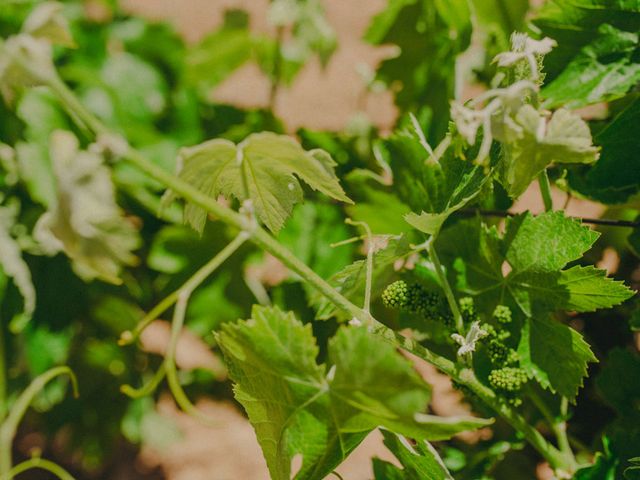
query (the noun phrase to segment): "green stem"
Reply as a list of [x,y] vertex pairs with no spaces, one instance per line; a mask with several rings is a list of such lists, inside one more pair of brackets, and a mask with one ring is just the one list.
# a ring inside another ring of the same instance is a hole
[[131,398],[136,399],[148,396],[154,392],[165,377],[166,373],[164,362],[158,369],[149,382],[138,388],[136,388],[128,384],[123,385],[120,387],[120,391]]
[[434,245],[435,237],[433,237],[429,242],[427,246],[427,252],[434,265],[438,277],[445,294],[446,298],[455,320],[456,329],[460,335],[464,335],[464,326],[463,319],[452,289],[449,283],[444,270],[435,249]]
[[6,476],[1,476],[0,480],[9,480],[26,471],[37,468],[47,471],[58,477],[61,480],[75,480],[74,477],[63,468],[55,463],[48,460],[37,457],[34,457],[17,465],[10,470]]
[[544,206],[546,212],[549,212],[553,210],[553,203],[551,195],[551,190],[550,183],[547,171],[545,169],[538,177],[539,185]]
[[565,418],[567,413],[568,401],[566,397],[561,397],[561,410],[560,417],[554,416],[546,404],[533,388],[528,388],[527,393],[533,402],[545,418],[554,434],[556,438],[559,449],[562,455],[564,455],[566,462],[570,464],[574,469],[577,465],[576,459],[570,446],[566,430],[566,425]]
[[[191,284],[197,286],[213,272],[218,266],[218,255],[216,255],[198,270],[180,287],[165,297],[143,317],[133,330],[127,330],[122,333],[118,343],[122,346],[131,344],[136,341],[144,330],[156,319],[176,302],[181,291],[190,288]],[[248,238],[246,234],[240,234],[230,245],[238,245],[238,247]]]
[[175,360],[178,340],[184,324],[188,301],[193,291],[215,270],[235,252],[248,238],[247,232],[242,231],[227,246],[216,255],[201,269],[182,286],[179,291],[172,322],[171,335],[164,363],[168,383],[171,391],[176,401],[182,410],[207,424],[214,424],[210,418],[200,412],[195,405],[191,402],[182,388],[178,379]]
[[27,388],[22,393],[13,405],[8,415],[0,427],[0,479],[9,474],[12,464],[11,453],[13,440],[20,422],[34,398],[46,385],[49,382],[58,376],[63,375],[68,375],[71,379],[74,392],[74,396],[78,396],[77,382],[75,376],[68,366],[59,366],[51,369],[35,378]]
[[[215,200],[176,176],[169,173],[148,160],[140,153],[131,147],[126,156],[131,163],[184,198],[208,211],[222,221],[239,229],[250,233],[250,239],[255,245],[268,252],[317,290],[335,305],[366,325],[371,323],[371,331],[398,347],[405,349],[435,366],[445,373],[469,388],[501,415],[517,430],[521,432],[537,451],[555,468],[571,468],[557,449],[547,442],[540,433],[527,424],[525,419],[503,402],[496,398],[495,393],[475,379],[473,372],[467,369],[460,371],[453,362],[428,350],[417,342],[395,332],[371,317],[371,315],[350,302],[308,266],[296,257],[265,230],[256,225],[254,220],[242,215],[222,205]],[[67,102],[63,99],[70,95],[60,96],[68,109],[85,109],[79,102]],[[52,86],[55,92],[68,89],[65,84]],[[459,310],[453,296],[449,301],[454,312]],[[95,131],[104,132],[101,123]]]
[[363,310],[368,313],[370,312],[371,298],[374,256],[373,234],[369,226],[366,222],[357,221],[347,218],[345,223],[355,226],[361,226],[365,231],[368,245],[367,246],[366,267],[365,290]]
[[6,366],[5,364],[6,360],[5,345],[4,330],[4,326],[0,320],[0,421],[3,420],[8,410],[7,399],[7,381]]

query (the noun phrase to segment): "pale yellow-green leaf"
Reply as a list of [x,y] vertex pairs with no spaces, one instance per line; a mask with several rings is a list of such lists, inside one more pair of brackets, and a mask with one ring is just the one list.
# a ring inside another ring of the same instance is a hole
[[85,280],[97,278],[116,284],[121,283],[119,276],[122,265],[134,265],[137,260],[132,251],[140,244],[138,234],[116,203],[110,172],[99,155],[92,152],[79,150],[78,141],[72,133],[65,131],[55,131],[51,138],[51,157],[57,186],[56,199],[38,221],[33,234],[46,253],[54,254],[62,250],[71,259],[74,271]]
[[[312,188],[338,200],[351,202],[342,189],[334,172],[335,163],[328,153],[320,150],[305,151],[294,139],[287,136],[265,132],[251,135],[238,145],[226,140],[215,139],[193,147],[183,148],[179,155],[179,176],[211,197],[222,195],[228,198],[233,197],[243,202],[249,199],[258,219],[274,232],[278,232],[290,214],[295,204],[303,200],[303,191],[298,179],[302,180]],[[185,220],[200,232],[203,228],[206,218],[206,211],[188,202],[185,211]]]
[[23,298],[23,308],[18,317],[13,319],[12,324],[23,326],[30,319],[35,309],[36,303],[36,292],[32,282],[30,271],[26,263],[21,256],[21,249],[17,242],[10,234],[10,230],[15,221],[15,209],[8,207],[0,207],[0,272],[11,278]]
[[523,105],[515,116],[513,125],[519,129],[519,138],[502,144],[504,155],[500,172],[500,181],[505,187],[511,197],[516,198],[521,195],[531,182],[549,165],[553,163],[594,163],[598,157],[598,149],[593,145],[590,130],[586,123],[576,114],[564,109],[556,111],[548,121],[535,109],[530,105]]

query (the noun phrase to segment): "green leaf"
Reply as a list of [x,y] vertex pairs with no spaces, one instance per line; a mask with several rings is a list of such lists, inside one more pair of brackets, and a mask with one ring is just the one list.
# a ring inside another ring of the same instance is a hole
[[436,450],[426,441],[413,445],[405,438],[383,430],[384,444],[396,457],[404,468],[401,469],[387,462],[374,458],[373,463],[375,480],[381,480],[395,479],[402,480],[454,480]]
[[571,61],[579,52],[581,48],[590,43],[597,37],[601,26],[607,24],[624,31],[637,33],[640,29],[640,7],[636,0],[622,0],[618,1],[602,0],[552,0],[544,3],[534,20],[535,25],[541,29],[543,35],[548,36],[556,40],[558,45],[550,54],[545,57],[545,70],[551,78],[555,78]]
[[512,198],[517,198],[523,193],[534,179],[549,165],[553,163],[582,163],[587,164],[595,162],[597,158],[598,149],[592,145],[591,133],[587,124],[578,115],[563,109],[555,111],[548,123],[536,109],[527,104],[522,107],[515,116],[515,122],[521,130],[521,135],[515,141],[503,143],[503,158],[499,175],[499,180]]
[[428,234],[436,234],[448,216],[464,206],[476,196],[485,183],[490,177],[481,166],[458,156],[449,149],[436,161],[429,156],[416,134],[405,131],[401,131],[384,142],[381,149],[393,172],[393,187],[399,198],[412,209],[421,214],[409,213],[404,216],[405,220],[416,229]]
[[[294,205],[302,200],[302,189],[296,176],[305,181],[310,187],[338,200],[350,202],[341,187],[333,169],[336,163],[326,152],[319,150],[305,151],[293,138],[266,132],[251,135],[237,146],[230,141],[219,139],[211,140],[196,146],[182,149],[179,156],[180,177],[213,198],[221,194],[227,197],[234,197],[243,202],[249,198],[258,217],[271,231],[278,232],[291,213]],[[188,202],[185,208],[185,220],[197,230],[202,231],[206,218],[206,211]]]
[[116,284],[122,283],[118,276],[122,265],[133,265],[138,261],[132,252],[139,244],[139,238],[133,226],[123,218],[123,213],[115,202],[115,194],[109,171],[100,156],[92,152],[79,150],[78,140],[71,132],[57,131],[51,137],[51,155],[55,177],[58,184],[56,199],[38,221],[34,229],[34,236],[46,252],[51,255],[63,251],[71,258],[74,271],[85,280],[97,278]]
[[[578,266],[562,270],[567,264],[580,258],[598,238],[598,234],[560,212],[549,212],[534,217],[528,213],[511,218],[507,222],[504,235],[499,235],[497,229],[484,227],[478,219],[462,222],[442,232],[436,246],[443,254],[459,289],[471,295],[476,295],[478,301],[490,309],[503,302],[516,306],[527,316],[555,310],[592,311],[599,308],[609,308],[631,297],[634,293],[621,283],[605,277],[605,272],[590,266],[586,267]],[[508,267],[503,274],[503,264]]]
[[350,263],[353,258],[353,245],[345,245],[333,248],[330,244],[351,238],[350,230],[343,220],[343,214],[338,206],[307,202],[295,209],[292,216],[278,236],[280,243],[287,247],[302,261],[308,265],[317,273],[324,278],[328,278]]
[[[387,236],[378,238],[387,242],[385,247],[376,251],[373,258],[372,287],[372,299],[378,298],[395,273],[394,263],[403,258],[411,251],[407,238],[403,236]],[[329,283],[353,303],[361,305],[364,300],[366,277],[366,260],[358,260],[340,270],[329,279]],[[344,319],[349,318],[341,316],[346,312],[339,312],[333,303],[329,302],[325,297],[316,292],[310,301],[317,309],[317,319],[327,319],[337,315]]]
[[167,85],[161,73],[152,65],[137,56],[125,52],[121,52],[117,54],[108,56],[100,69],[100,77],[112,97],[120,121],[125,128],[127,122],[148,123],[159,117],[165,109],[167,102]]
[[15,222],[16,213],[14,208],[6,207],[0,207],[0,269],[6,276],[10,277],[20,293],[23,299],[23,308],[21,313],[14,317],[11,323],[20,327],[24,326],[28,320],[30,320],[35,310],[36,304],[36,291],[33,285],[30,271],[28,266],[22,257],[21,248],[15,239],[11,236],[10,231]]
[[569,327],[546,316],[526,319],[522,331],[518,351],[520,358],[520,365],[531,378],[535,378],[543,388],[547,388],[572,400],[576,397],[579,389],[583,384],[583,379],[587,374],[587,363],[597,361],[590,348],[579,333]]
[[549,108],[554,108],[561,105],[571,108],[576,108],[595,103],[614,100],[623,96],[640,81],[640,64],[633,58],[638,46],[638,37],[636,33],[625,32],[608,25],[602,25],[597,38],[584,48],[580,52],[553,82],[545,86],[541,93],[546,100],[544,105]]
[[443,138],[448,128],[449,112],[449,99],[455,98],[456,57],[470,45],[471,23],[468,2],[461,0],[450,1],[418,0],[393,0],[387,3],[386,8],[374,17],[365,35],[365,40],[375,45],[394,45],[398,47],[396,53],[383,61],[377,71],[377,78],[395,90],[395,102],[401,112],[416,111],[421,108],[429,110],[434,116],[427,133],[428,140],[435,144]]
[[598,134],[595,140],[602,148],[599,161],[587,173],[585,177],[571,176],[570,180],[571,186],[587,196],[605,203],[620,203],[625,201],[640,190],[640,158],[636,153],[640,148],[640,99],[637,99],[624,110],[603,130]]
[[404,215],[410,213],[410,208],[400,200],[393,190],[393,186],[384,185],[380,183],[380,179],[372,176],[372,172],[368,170],[357,169],[350,172],[346,177],[349,188],[348,189],[355,203],[347,207],[347,212],[352,219],[367,223],[374,234],[386,234],[399,235],[407,232],[411,229],[404,220]]
[[254,47],[254,40],[251,33],[248,29],[248,14],[241,10],[227,10],[225,14],[225,20],[222,27],[206,36],[196,45],[188,50],[186,57],[186,80],[197,87],[202,97],[208,96],[212,88],[220,83],[251,58]]
[[506,51],[510,49],[510,45],[509,38],[514,31],[523,31],[525,20],[525,16],[529,9],[529,2],[525,0],[512,0],[508,2],[504,2],[501,0],[472,0],[474,10],[479,26],[490,35],[496,36],[497,44],[496,48],[500,51]]
[[[291,461],[296,454],[302,454],[302,468],[295,477],[301,479],[323,479],[374,429],[379,426],[420,439],[443,438],[443,427],[436,424],[432,431],[430,425],[419,423],[414,415],[423,411],[430,397],[429,390],[405,358],[399,356],[392,344],[372,335],[364,328],[341,328],[330,342],[326,366],[315,363],[318,351],[309,325],[304,326],[290,313],[284,313],[278,309],[255,306],[251,320],[223,326],[216,338],[224,354],[234,386],[235,398],[244,406],[253,425],[273,479],[290,479]],[[448,436],[472,426],[476,428],[491,423],[483,419],[463,418],[450,421],[446,431]]]
[[601,308],[611,308],[634,296],[635,292],[627,287],[622,281],[615,281],[610,278],[606,277],[606,271],[589,266],[585,267],[576,266],[567,270],[562,271],[558,284],[559,289],[565,289],[568,293],[567,303],[560,308],[568,310],[582,312],[591,312]]

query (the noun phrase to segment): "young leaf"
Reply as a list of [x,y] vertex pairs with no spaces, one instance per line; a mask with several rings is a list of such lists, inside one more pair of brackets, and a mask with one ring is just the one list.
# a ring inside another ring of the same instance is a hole
[[97,278],[116,284],[122,283],[118,276],[122,265],[134,265],[137,260],[132,252],[139,244],[139,238],[134,227],[123,218],[123,214],[115,201],[115,196],[109,170],[104,164],[100,156],[89,151],[79,151],[77,138],[71,132],[55,131],[51,138],[51,157],[58,189],[55,201],[49,205],[49,210],[40,217],[34,229],[34,236],[48,254],[53,255],[63,250],[71,259],[73,267],[76,273],[85,280]]
[[398,355],[393,346],[362,328],[342,328],[330,342],[327,365],[317,365],[318,350],[309,325],[304,326],[293,315],[277,309],[255,306],[250,320],[223,326],[217,340],[228,364],[236,398],[244,406],[255,429],[272,477],[276,480],[289,479],[291,474],[291,460],[297,454],[303,454],[302,466],[295,478],[312,480],[324,478],[377,426],[420,439],[448,437],[462,430],[489,424],[487,420],[471,418],[456,419],[447,423],[445,418],[432,431],[430,425],[417,422],[416,414],[422,412],[430,398],[429,390],[406,359]]
[[476,196],[489,177],[484,168],[456,155],[449,149],[437,160],[431,158],[416,135],[403,130],[384,142],[383,149],[393,173],[393,186],[401,200],[419,214],[409,213],[404,216],[405,220],[416,229],[428,234],[436,233],[449,215],[461,208]]
[[556,111],[547,123],[541,114],[530,105],[523,105],[514,118],[515,123],[520,130],[520,135],[513,141],[503,143],[503,158],[499,175],[500,181],[511,197],[516,198],[520,196],[534,179],[551,163],[583,163],[587,164],[595,162],[597,158],[598,149],[592,145],[591,133],[587,124],[578,115],[563,109]]
[[387,462],[374,458],[373,460],[374,474],[375,480],[454,480],[436,450],[426,441],[411,445],[406,438],[382,430],[385,446],[393,453],[403,466],[402,470]]
[[[278,232],[290,214],[294,205],[302,200],[302,189],[296,176],[305,181],[310,187],[338,200],[350,202],[341,187],[333,169],[336,163],[326,152],[319,150],[305,151],[293,138],[266,132],[251,135],[237,146],[230,141],[219,139],[211,140],[196,146],[182,149],[179,155],[178,165],[180,177],[214,198],[220,194],[243,201],[250,199],[258,217],[271,231]],[[188,203],[185,208],[185,220],[198,231],[202,231],[206,218],[206,212],[201,208]]]
[[578,332],[546,315],[534,318],[526,318],[522,331],[518,351],[520,358],[520,365],[531,378],[535,378],[543,388],[547,388],[573,400],[583,384],[583,379],[587,374],[587,363],[597,361],[589,346]]
[[[389,282],[394,273],[394,263],[405,256],[411,251],[407,238],[403,236],[392,237],[386,236],[387,245],[374,253],[373,266],[372,298],[376,298],[383,290]],[[366,275],[366,260],[359,260],[347,266],[335,274],[329,279],[329,283],[355,304],[362,304],[364,298]],[[310,301],[317,308],[317,319],[327,319],[340,314],[335,306],[324,297],[316,292]]]
[[27,264],[22,258],[20,247],[16,241],[10,234],[10,230],[14,223],[16,213],[13,208],[7,207],[0,207],[0,270],[7,276],[11,278],[23,298],[23,310],[18,317],[13,319],[12,324],[22,326],[31,318],[35,310],[36,302],[36,292],[32,282],[31,274]]
[[638,34],[619,30],[607,24],[600,27],[598,37],[579,53],[554,81],[544,87],[541,93],[546,100],[545,107],[552,108],[563,105],[569,108],[576,108],[603,101],[610,101],[623,96],[640,81],[640,64],[633,58],[638,45]]

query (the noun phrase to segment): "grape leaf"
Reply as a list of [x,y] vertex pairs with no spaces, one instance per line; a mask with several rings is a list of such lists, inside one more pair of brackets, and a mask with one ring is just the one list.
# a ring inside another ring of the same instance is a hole
[[546,315],[542,315],[535,318],[527,318],[522,329],[518,350],[520,365],[527,373],[530,378],[535,378],[543,388],[549,389],[572,400],[576,397],[579,389],[583,384],[583,379],[587,374],[587,362],[598,362],[589,346],[578,332]]
[[376,458],[373,459],[374,476],[376,480],[454,480],[436,450],[426,441],[412,445],[405,438],[383,430],[384,444],[396,457],[402,465],[403,470],[389,463]]
[[[380,240],[387,240],[387,245],[374,253],[372,279],[372,300],[380,295],[394,274],[394,263],[404,257],[410,252],[409,242],[405,236],[387,236],[385,237],[376,237]],[[366,260],[358,260],[340,270],[329,279],[329,283],[353,303],[361,305],[364,300],[366,277]],[[338,311],[337,307],[318,292],[314,292],[311,302],[317,309],[316,319],[328,319],[337,314],[342,320],[350,317],[343,317],[344,312]]]
[[[444,255],[459,289],[477,297],[480,302],[492,308],[504,301],[518,307],[527,317],[546,311],[560,310],[592,311],[598,308],[608,308],[630,298],[634,293],[621,283],[607,278],[604,271],[591,267],[578,266],[563,270],[568,263],[578,259],[588,250],[598,237],[597,233],[582,225],[576,220],[565,217],[562,212],[550,212],[534,217],[528,213],[508,219],[504,235],[500,236],[495,228],[486,228],[477,220],[462,222],[444,231],[439,238],[437,247]],[[503,274],[503,263],[508,266],[507,273]]]
[[623,96],[640,81],[640,64],[633,58],[638,47],[638,34],[619,30],[609,25],[602,25],[597,38],[591,43],[583,48],[555,80],[543,88],[541,95],[546,99],[544,105],[548,108],[554,108],[561,105],[571,108],[575,108],[603,101],[610,101]]
[[11,324],[20,327],[24,326],[28,320],[30,320],[35,310],[36,304],[36,291],[32,282],[31,274],[27,264],[22,258],[21,249],[17,242],[10,234],[10,230],[15,221],[16,212],[14,208],[7,206],[0,208],[0,269],[7,276],[11,278],[23,298],[23,310],[12,320]]
[[430,123],[427,138],[435,144],[443,138],[448,128],[449,99],[455,98],[456,57],[469,46],[471,30],[469,7],[467,1],[401,0],[394,0],[387,3],[387,7],[374,17],[365,35],[365,40],[374,45],[394,44],[398,47],[396,54],[384,60],[377,71],[377,77],[396,91],[395,102],[402,112],[415,111],[426,106],[434,115],[434,120]]
[[[302,200],[302,189],[296,176],[313,188],[333,198],[346,202],[351,202],[342,189],[333,169],[335,163],[328,153],[321,150],[305,151],[293,138],[266,132],[251,135],[238,145],[226,140],[214,139],[193,147],[183,148],[179,154],[178,167],[181,178],[214,198],[218,195],[232,196],[242,201],[250,199],[258,217],[272,232],[278,232],[290,214],[294,205]],[[185,209],[185,219],[195,230],[202,231],[206,220],[206,210],[187,202]],[[167,198],[169,202],[174,196],[170,193]]]
[[68,131],[55,131],[51,138],[51,157],[57,185],[56,199],[39,219],[34,229],[34,237],[48,254],[53,255],[63,250],[71,259],[74,271],[85,280],[98,278],[111,283],[120,284],[119,273],[122,265],[134,265],[137,260],[132,252],[139,244],[139,238],[133,226],[123,218],[122,212],[116,203],[114,190],[109,171],[98,154],[87,151],[80,151],[77,138]]
[[534,179],[551,163],[580,163],[587,164],[595,162],[597,158],[598,149],[592,145],[591,133],[587,124],[578,115],[563,109],[556,111],[547,122],[537,110],[527,104],[520,108],[514,119],[515,123],[521,131],[520,137],[511,142],[503,142],[503,158],[499,172],[499,180],[513,199],[520,196]]
[[330,342],[327,363],[321,366],[316,363],[318,351],[309,325],[303,325],[293,315],[274,308],[254,306],[251,320],[223,325],[216,337],[227,363],[236,398],[244,407],[255,430],[272,477],[276,480],[289,479],[291,474],[291,460],[298,452],[303,456],[302,466],[295,478],[321,479],[331,472],[372,430],[379,426],[419,439],[448,438],[460,431],[487,425],[491,421],[469,417],[450,419],[430,416],[428,423],[420,423],[415,415],[425,408],[430,396],[429,388],[412,368],[409,362],[398,354],[390,343],[372,335],[364,328],[342,328]]
[[640,7],[636,0],[622,0],[618,1],[602,0],[552,0],[544,3],[537,16],[533,21],[543,34],[556,40],[558,45],[552,52],[545,57],[545,69],[550,80],[555,78],[565,68],[584,46],[592,42],[598,35],[599,28],[604,24],[608,24],[618,29],[630,32],[638,32],[640,28]]
[[202,97],[208,96],[212,88],[220,83],[251,58],[254,47],[254,39],[248,28],[248,14],[241,10],[227,10],[225,14],[224,22],[221,28],[204,37],[199,43],[189,50],[186,56],[186,80],[198,88]]
[[571,186],[580,192],[592,198],[605,203],[620,203],[625,201],[640,190],[640,157],[636,154],[640,149],[640,99],[637,99],[624,110],[603,130],[596,137],[596,143],[602,147],[600,158],[596,164],[588,171],[584,177],[573,175],[569,177]]
[[416,134],[401,130],[381,145],[381,151],[393,171],[393,187],[399,198],[413,210],[421,213],[409,213],[404,216],[405,220],[416,229],[428,234],[436,234],[448,216],[465,205],[477,195],[482,187],[489,178],[483,167],[458,156],[449,149],[436,161],[429,156]]

